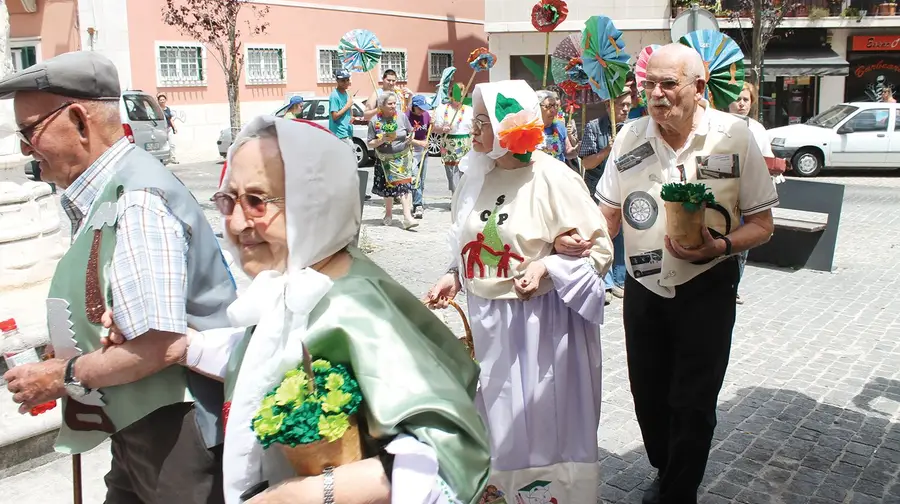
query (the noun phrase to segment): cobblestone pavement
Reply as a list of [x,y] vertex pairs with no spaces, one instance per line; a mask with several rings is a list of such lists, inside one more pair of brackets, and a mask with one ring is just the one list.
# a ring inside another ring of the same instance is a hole
[[[900,282],[900,173],[867,172],[862,174],[842,173],[818,180],[846,184],[846,190],[834,272],[795,271],[748,265],[740,289],[746,304],[739,306],[729,369],[720,398],[719,422],[702,491],[701,502],[762,504],[829,503],[900,503]],[[602,503],[637,503],[654,474],[642,447],[627,380],[620,300],[609,305],[603,332],[604,368],[604,395],[599,444]],[[445,234],[449,224],[449,193],[439,161],[431,158],[426,193],[428,206],[422,226],[411,232],[381,225],[383,206],[377,198],[366,204],[361,244],[378,263],[414,293],[422,296],[445,269],[448,258]],[[24,497],[23,503],[40,500],[66,502],[68,486],[50,491],[43,478],[65,483],[69,462],[61,460],[0,482],[0,495]],[[173,170],[192,188],[201,202],[210,198],[220,165],[180,165]],[[106,451],[100,449],[86,456],[86,482],[93,495],[103,495],[100,476],[109,463]],[[460,336],[463,328],[456,313],[449,311],[440,314]],[[209,213],[216,226],[218,217]]]

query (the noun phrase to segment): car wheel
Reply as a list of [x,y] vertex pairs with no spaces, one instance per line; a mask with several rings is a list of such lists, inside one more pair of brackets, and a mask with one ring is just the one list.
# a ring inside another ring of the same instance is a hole
[[639,270],[634,270],[633,275],[635,279],[638,279],[642,277],[643,275],[643,273]]
[[358,167],[364,167],[368,163],[369,159],[369,153],[366,145],[361,140],[354,138],[353,141],[355,154],[357,159]]
[[811,148],[802,148],[792,158],[792,172],[801,177],[814,177],[822,170],[824,163],[821,152]]
[[433,133],[429,136],[427,150],[427,155],[430,157],[436,157],[440,155],[440,140],[443,135],[437,135]]

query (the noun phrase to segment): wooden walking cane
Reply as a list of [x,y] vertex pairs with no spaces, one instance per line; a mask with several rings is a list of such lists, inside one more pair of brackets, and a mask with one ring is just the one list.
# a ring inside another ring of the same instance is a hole
[[[581,109],[581,138],[583,138],[585,134],[586,122],[587,97],[586,90],[582,90],[583,94],[583,105]],[[586,171],[584,168],[583,164],[581,164],[580,172],[584,181],[586,178]]]
[[72,462],[73,486],[73,498],[74,504],[83,504],[82,485],[81,454],[74,454],[71,456]]

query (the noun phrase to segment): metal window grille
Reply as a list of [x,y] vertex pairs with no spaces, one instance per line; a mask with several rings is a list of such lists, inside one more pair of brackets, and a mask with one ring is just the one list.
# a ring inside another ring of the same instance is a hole
[[407,81],[407,56],[405,51],[383,51],[381,62],[381,75],[388,69],[394,70],[397,73],[398,81]]
[[341,59],[338,51],[334,49],[322,49],[318,50],[319,58],[318,82],[330,83],[336,81],[333,72],[341,67]]
[[206,84],[205,65],[202,47],[196,46],[159,46],[157,66],[161,86],[201,86]]
[[453,65],[453,52],[442,52],[434,51],[429,53],[429,81],[436,81],[440,80],[443,71],[447,68]]
[[247,74],[248,82],[252,84],[262,84],[283,83],[286,79],[285,75],[284,50],[280,48],[248,48],[247,67]]

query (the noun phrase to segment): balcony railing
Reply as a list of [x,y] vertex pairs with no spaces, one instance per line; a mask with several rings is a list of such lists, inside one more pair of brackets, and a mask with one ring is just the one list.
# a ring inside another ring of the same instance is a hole
[[[787,5],[786,18],[807,18],[811,20],[815,20],[827,17],[847,17],[851,18],[863,16],[894,16],[899,14],[896,1],[874,0],[763,0],[764,5],[772,5],[776,6]],[[720,18],[731,18],[735,16],[746,18],[752,17],[752,0],[703,0],[698,2],[701,8],[708,10]],[[692,2],[688,0],[671,0],[670,4],[673,17],[690,8]]]

